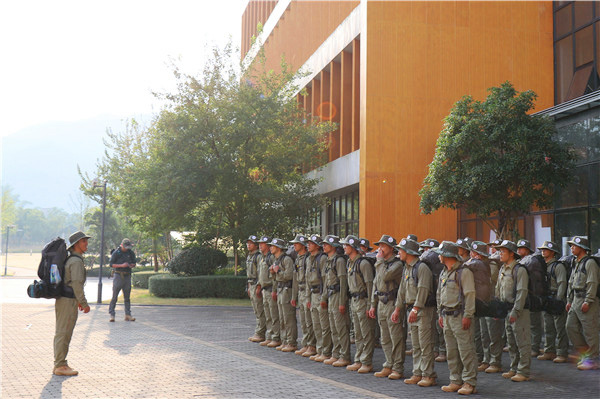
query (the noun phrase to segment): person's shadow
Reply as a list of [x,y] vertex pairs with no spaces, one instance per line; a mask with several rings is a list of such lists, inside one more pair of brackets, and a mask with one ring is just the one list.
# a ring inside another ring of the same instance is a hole
[[58,376],[53,374],[51,378],[48,382],[44,387],[40,395],[39,399],[45,399],[49,398],[58,399],[62,398],[62,384],[66,379],[71,377],[65,376]]
[[135,325],[130,322],[116,322],[114,323],[109,323],[109,332],[107,338],[104,342],[104,345],[118,351],[120,355],[126,355],[130,354],[132,350],[139,342],[139,338],[133,332],[134,327]]

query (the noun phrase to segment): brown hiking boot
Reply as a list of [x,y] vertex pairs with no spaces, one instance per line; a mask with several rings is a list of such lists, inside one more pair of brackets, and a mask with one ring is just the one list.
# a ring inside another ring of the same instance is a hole
[[268,344],[272,342],[272,341],[268,339],[260,343],[260,346],[268,346]]
[[58,367],[54,368],[53,373],[54,375],[63,376],[74,376],[78,375],[78,371],[75,370],[66,365]]
[[308,347],[304,346],[306,347],[302,347],[302,348],[295,351],[294,354],[299,355],[303,355],[308,349]]
[[494,365],[490,365],[485,371],[487,373],[497,373],[501,372],[501,368],[498,366]]
[[445,354],[440,354],[439,356],[435,357],[435,362],[446,362],[447,360],[447,358]]
[[358,373],[363,374],[369,373],[372,372],[373,368],[373,366],[371,365],[364,365],[364,363],[358,371]]
[[442,391],[447,392],[456,392],[460,390],[462,386],[454,383],[450,383],[449,385],[443,386],[441,388]]
[[266,345],[267,347],[271,348],[275,348],[281,345],[281,341],[272,341]]
[[417,384],[418,386],[423,387],[429,387],[435,385],[436,385],[436,379],[432,377],[423,377]]
[[313,346],[309,346],[306,351],[301,355],[304,357],[312,357],[312,356],[317,354],[316,349],[317,348]]
[[475,387],[474,387],[468,383],[464,383],[462,387],[458,390],[458,393],[462,395],[468,395],[476,393],[476,391]]
[[250,337],[247,339],[251,342],[262,342],[266,339],[265,338],[260,336],[256,334],[251,337]]
[[397,371],[393,370],[391,374],[388,377],[388,379],[393,380],[398,380],[403,378],[403,375]]
[[332,366],[335,367],[346,367],[346,366],[350,365],[350,361],[345,359],[338,359],[336,362],[332,363]]
[[560,355],[553,359],[554,364],[555,363],[566,363],[568,360],[568,358],[564,356],[560,356]]
[[511,378],[512,381],[517,382],[529,381],[530,379],[530,377],[526,377],[521,374],[517,374]]
[[288,346],[287,344],[282,344],[274,348],[277,349],[275,350],[281,351],[285,348],[289,347]]
[[350,371],[357,371],[362,367],[362,363],[356,362],[352,364],[347,366],[346,369]]
[[332,356],[328,359],[323,361],[324,364],[331,365],[339,360],[337,359],[339,358],[336,358]]
[[135,321],[136,319],[130,315],[126,315],[124,320],[127,321]]
[[323,362],[330,359],[330,356],[328,356],[321,354],[323,355],[320,355],[316,358],[315,359],[316,362]]
[[111,315],[109,321],[110,322],[115,322],[115,316],[113,315]]
[[297,347],[293,345],[287,345],[280,351],[285,352],[295,352],[297,349]]
[[537,359],[540,360],[554,360],[556,357],[556,353],[546,352],[544,354],[537,356]]
[[413,352],[412,348],[411,350],[406,350],[405,353],[406,356],[412,356]]
[[482,363],[478,366],[477,371],[479,372],[483,372],[489,367],[491,366],[487,363]]
[[377,372],[374,373],[374,376],[380,378],[388,377],[392,372],[392,369],[390,368],[383,368],[381,371]]
[[410,379],[405,379],[404,382],[405,384],[414,385],[412,384],[417,384],[421,381],[422,377],[420,376],[414,375],[409,378]]
[[502,374],[502,377],[506,379],[510,379],[516,375],[516,372],[509,370],[509,371]]

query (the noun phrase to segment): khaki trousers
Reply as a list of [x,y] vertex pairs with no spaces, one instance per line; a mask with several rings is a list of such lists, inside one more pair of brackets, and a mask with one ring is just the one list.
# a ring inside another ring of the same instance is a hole
[[60,297],[56,299],[55,306],[56,325],[55,329],[54,346],[54,366],[55,368],[68,365],[66,358],[69,350],[69,347],[73,332],[78,316],[78,304],[75,298]]
[[[334,358],[342,359],[350,361],[349,318],[349,311],[347,304],[340,302],[340,293],[337,292],[330,295],[328,302],[329,319],[332,339],[333,343],[332,354]],[[346,311],[344,314],[340,313],[339,308],[340,304],[346,306]]]
[[253,308],[255,314],[256,320],[255,334],[261,337],[265,337],[266,329],[266,318],[264,309],[263,298],[259,298],[256,294],[256,290],[257,284],[252,284],[254,285],[250,285],[250,297]]
[[544,313],[544,321],[545,341],[544,352],[549,353],[554,353],[559,356],[568,357],[568,344],[569,344],[566,330],[567,316],[566,311],[559,315],[551,315],[545,312]]
[[505,325],[510,358],[511,359],[510,370],[526,377],[530,377],[531,354],[530,310],[524,309],[521,314],[513,324],[510,323],[510,315],[506,317]]
[[369,299],[367,298],[352,298],[350,307],[351,315],[353,321],[354,329],[355,345],[356,349],[354,357],[354,362],[361,363],[365,365],[372,365],[372,360],[375,342],[375,320],[368,317],[366,311],[370,308]]
[[468,383],[473,386],[476,386],[477,380],[477,371],[478,361],[474,343],[474,330],[476,325],[474,318],[468,330],[462,330],[462,313],[457,316],[444,316],[443,320],[444,324],[444,332],[446,343],[447,357],[447,361],[450,374],[450,382],[460,385],[464,383]]
[[379,301],[377,308],[377,318],[380,328],[381,340],[381,344],[385,357],[384,368],[389,368],[402,374],[404,373],[405,349],[406,338],[405,331],[406,320],[404,311],[400,311],[400,319],[398,323],[391,322],[391,316],[395,308],[394,301],[389,301],[386,305]]
[[292,288],[282,288],[278,290],[277,303],[279,314],[280,329],[283,343],[295,347],[297,346],[297,334],[298,336],[296,313],[296,308],[291,305]]
[[300,289],[298,295],[298,305],[300,317],[301,330],[303,335],[302,340],[302,347],[312,346],[316,346],[316,340],[312,322],[311,312],[307,305],[310,301],[310,292],[305,288],[304,290]]
[[599,328],[598,322],[599,318],[598,313],[599,309],[598,298],[590,305],[588,312],[583,313],[581,309],[584,299],[575,297],[567,316],[567,325],[566,327],[569,338],[578,351],[594,361],[598,361],[599,351],[599,338],[598,334]]
[[[426,307],[419,310],[418,314],[417,321],[413,323],[409,323],[411,335],[413,354],[413,375],[419,376],[436,378],[437,376],[434,370],[433,341],[434,341],[431,320],[435,313],[435,307]],[[448,357],[448,347],[446,348]],[[447,347],[449,342],[446,342]]]
[[264,287],[262,291],[263,301],[263,308],[265,313],[266,325],[266,339],[278,342],[281,340],[280,331],[279,315],[278,311],[277,302],[273,300],[271,295],[272,293],[271,289],[264,289]]

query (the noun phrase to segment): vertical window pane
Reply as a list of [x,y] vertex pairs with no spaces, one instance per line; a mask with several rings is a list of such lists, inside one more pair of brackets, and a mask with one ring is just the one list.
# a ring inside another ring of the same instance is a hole
[[572,5],[568,5],[555,13],[555,36],[558,37],[562,36],[572,31]]
[[555,242],[562,246],[563,252],[567,254],[570,253],[569,248],[566,242],[575,235],[587,236],[588,232],[587,219],[587,211],[583,210],[578,211],[570,211],[557,213],[555,217]]
[[575,1],[573,6],[575,15],[575,29],[584,25],[592,21],[593,15],[593,2],[589,1]]
[[590,243],[592,250],[600,248],[600,208],[592,208],[590,211],[591,226],[590,227]]
[[589,197],[590,205],[600,205],[600,163],[596,163],[598,164],[593,164],[589,166],[590,171],[589,182]]
[[555,46],[556,68],[557,85],[556,89],[557,95],[557,104],[565,101],[573,75],[573,63],[572,56],[573,58],[572,37],[570,36],[557,42]]
[[560,192],[558,207],[563,207],[586,206],[588,203],[588,188],[589,168],[585,166],[583,167],[578,167],[575,171],[573,181]]
[[576,67],[586,64],[593,61],[594,54],[593,31],[593,26],[590,26],[575,33],[575,55]]

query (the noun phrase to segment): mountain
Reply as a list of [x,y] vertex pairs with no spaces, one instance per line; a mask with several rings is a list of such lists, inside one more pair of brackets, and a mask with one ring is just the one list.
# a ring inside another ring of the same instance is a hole
[[56,207],[69,212],[77,212],[75,200],[79,194],[80,178],[77,171],[77,165],[84,172],[95,172],[97,161],[103,157],[105,148],[103,142],[108,128],[114,132],[125,131],[125,119],[111,114],[73,122],[53,122],[26,128],[3,138],[2,143],[2,185],[10,186],[13,194],[17,195],[20,201],[29,203],[31,207],[47,208]]

